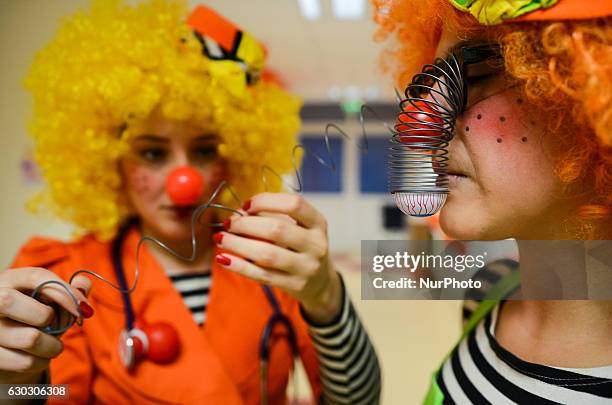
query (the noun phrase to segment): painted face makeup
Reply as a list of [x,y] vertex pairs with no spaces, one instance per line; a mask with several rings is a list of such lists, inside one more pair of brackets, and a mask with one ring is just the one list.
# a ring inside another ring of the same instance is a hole
[[[136,133],[129,141],[129,150],[121,162],[124,185],[133,209],[148,233],[162,240],[176,240],[189,239],[191,234],[191,217],[194,211],[224,178],[225,170],[224,162],[217,153],[219,138],[212,134],[207,134],[198,127],[189,123],[169,121],[158,115],[154,115],[132,131]],[[169,197],[166,187],[167,175],[178,167],[188,166],[199,173],[205,185],[201,200],[189,205],[179,205]],[[201,223],[213,222],[208,218],[201,218]],[[214,211],[206,211],[204,215],[213,215]]]
[[[529,113],[528,111],[523,111],[523,100],[519,97],[516,98],[514,108],[505,104],[502,109],[494,101],[489,101],[489,97],[495,99],[496,96],[507,91],[510,91],[516,87],[508,84],[502,91],[492,91],[484,88],[493,95],[482,98],[472,106],[468,106],[467,110],[463,117],[464,127],[463,136],[468,137],[472,137],[487,136],[493,133],[498,134],[495,138],[496,143],[501,144],[508,141],[518,140],[522,143],[527,143],[529,138],[525,136],[525,132],[530,126],[535,127],[535,121],[525,119]],[[514,112],[515,109],[522,112],[518,115]]]
[[[543,140],[544,126],[533,117],[534,109],[523,97],[519,88],[501,69],[489,70],[467,71],[467,102],[465,108],[457,117],[454,136],[448,147],[449,196],[440,214],[440,223],[445,232],[453,237],[463,239],[476,239],[533,238],[543,234],[554,225],[555,214],[560,208],[561,185],[555,175],[552,161],[553,151]],[[438,51],[455,48],[453,44],[461,44],[456,33],[445,32]]]

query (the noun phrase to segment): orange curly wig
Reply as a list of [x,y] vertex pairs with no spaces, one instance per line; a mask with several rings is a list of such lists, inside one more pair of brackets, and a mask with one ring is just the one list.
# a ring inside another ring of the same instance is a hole
[[526,98],[547,117],[546,126],[547,132],[563,150],[556,163],[556,173],[569,190],[587,191],[591,196],[587,204],[580,207],[576,215],[580,238],[605,238],[612,228],[612,18],[581,20],[538,22],[515,22],[492,26],[482,26],[469,14],[457,10],[446,0],[430,0],[426,6],[423,1],[397,0],[372,0],[375,9],[374,18],[379,28],[375,35],[376,41],[394,40],[381,56],[381,64],[384,71],[391,72],[397,87],[404,88],[424,64],[431,62],[443,28],[451,29],[466,39],[475,36],[484,37],[502,44],[507,73],[517,80]]

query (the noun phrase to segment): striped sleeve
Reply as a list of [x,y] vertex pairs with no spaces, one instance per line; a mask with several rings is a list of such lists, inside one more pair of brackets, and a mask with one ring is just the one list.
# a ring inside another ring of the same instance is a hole
[[377,356],[372,344],[358,316],[346,291],[342,280],[342,308],[338,316],[328,324],[317,324],[313,322],[302,312],[303,317],[307,322],[318,357],[323,390],[323,404],[378,404],[380,400],[381,384],[381,373]]

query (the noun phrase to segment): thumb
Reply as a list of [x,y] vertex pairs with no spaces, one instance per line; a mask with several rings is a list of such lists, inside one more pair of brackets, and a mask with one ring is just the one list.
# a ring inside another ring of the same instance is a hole
[[89,295],[92,286],[92,282],[89,277],[79,274],[72,280],[71,285],[79,291],[82,295],[83,301],[90,303],[87,298]]

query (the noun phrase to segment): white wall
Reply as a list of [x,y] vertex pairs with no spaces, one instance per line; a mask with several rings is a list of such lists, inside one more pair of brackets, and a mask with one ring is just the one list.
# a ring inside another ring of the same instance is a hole
[[30,196],[34,194],[35,186],[24,184],[19,167],[24,153],[31,144],[26,131],[26,123],[29,110],[29,98],[22,86],[22,81],[33,58],[35,51],[44,45],[58,25],[58,19],[74,10],[74,1],[65,2],[56,0],[0,0],[0,51],[3,56],[0,66],[0,140],[0,165],[2,197],[0,201],[0,266],[4,267],[9,264],[19,246],[34,234],[41,235],[67,237],[70,233],[70,227],[57,221],[37,219],[25,212],[24,205]]

